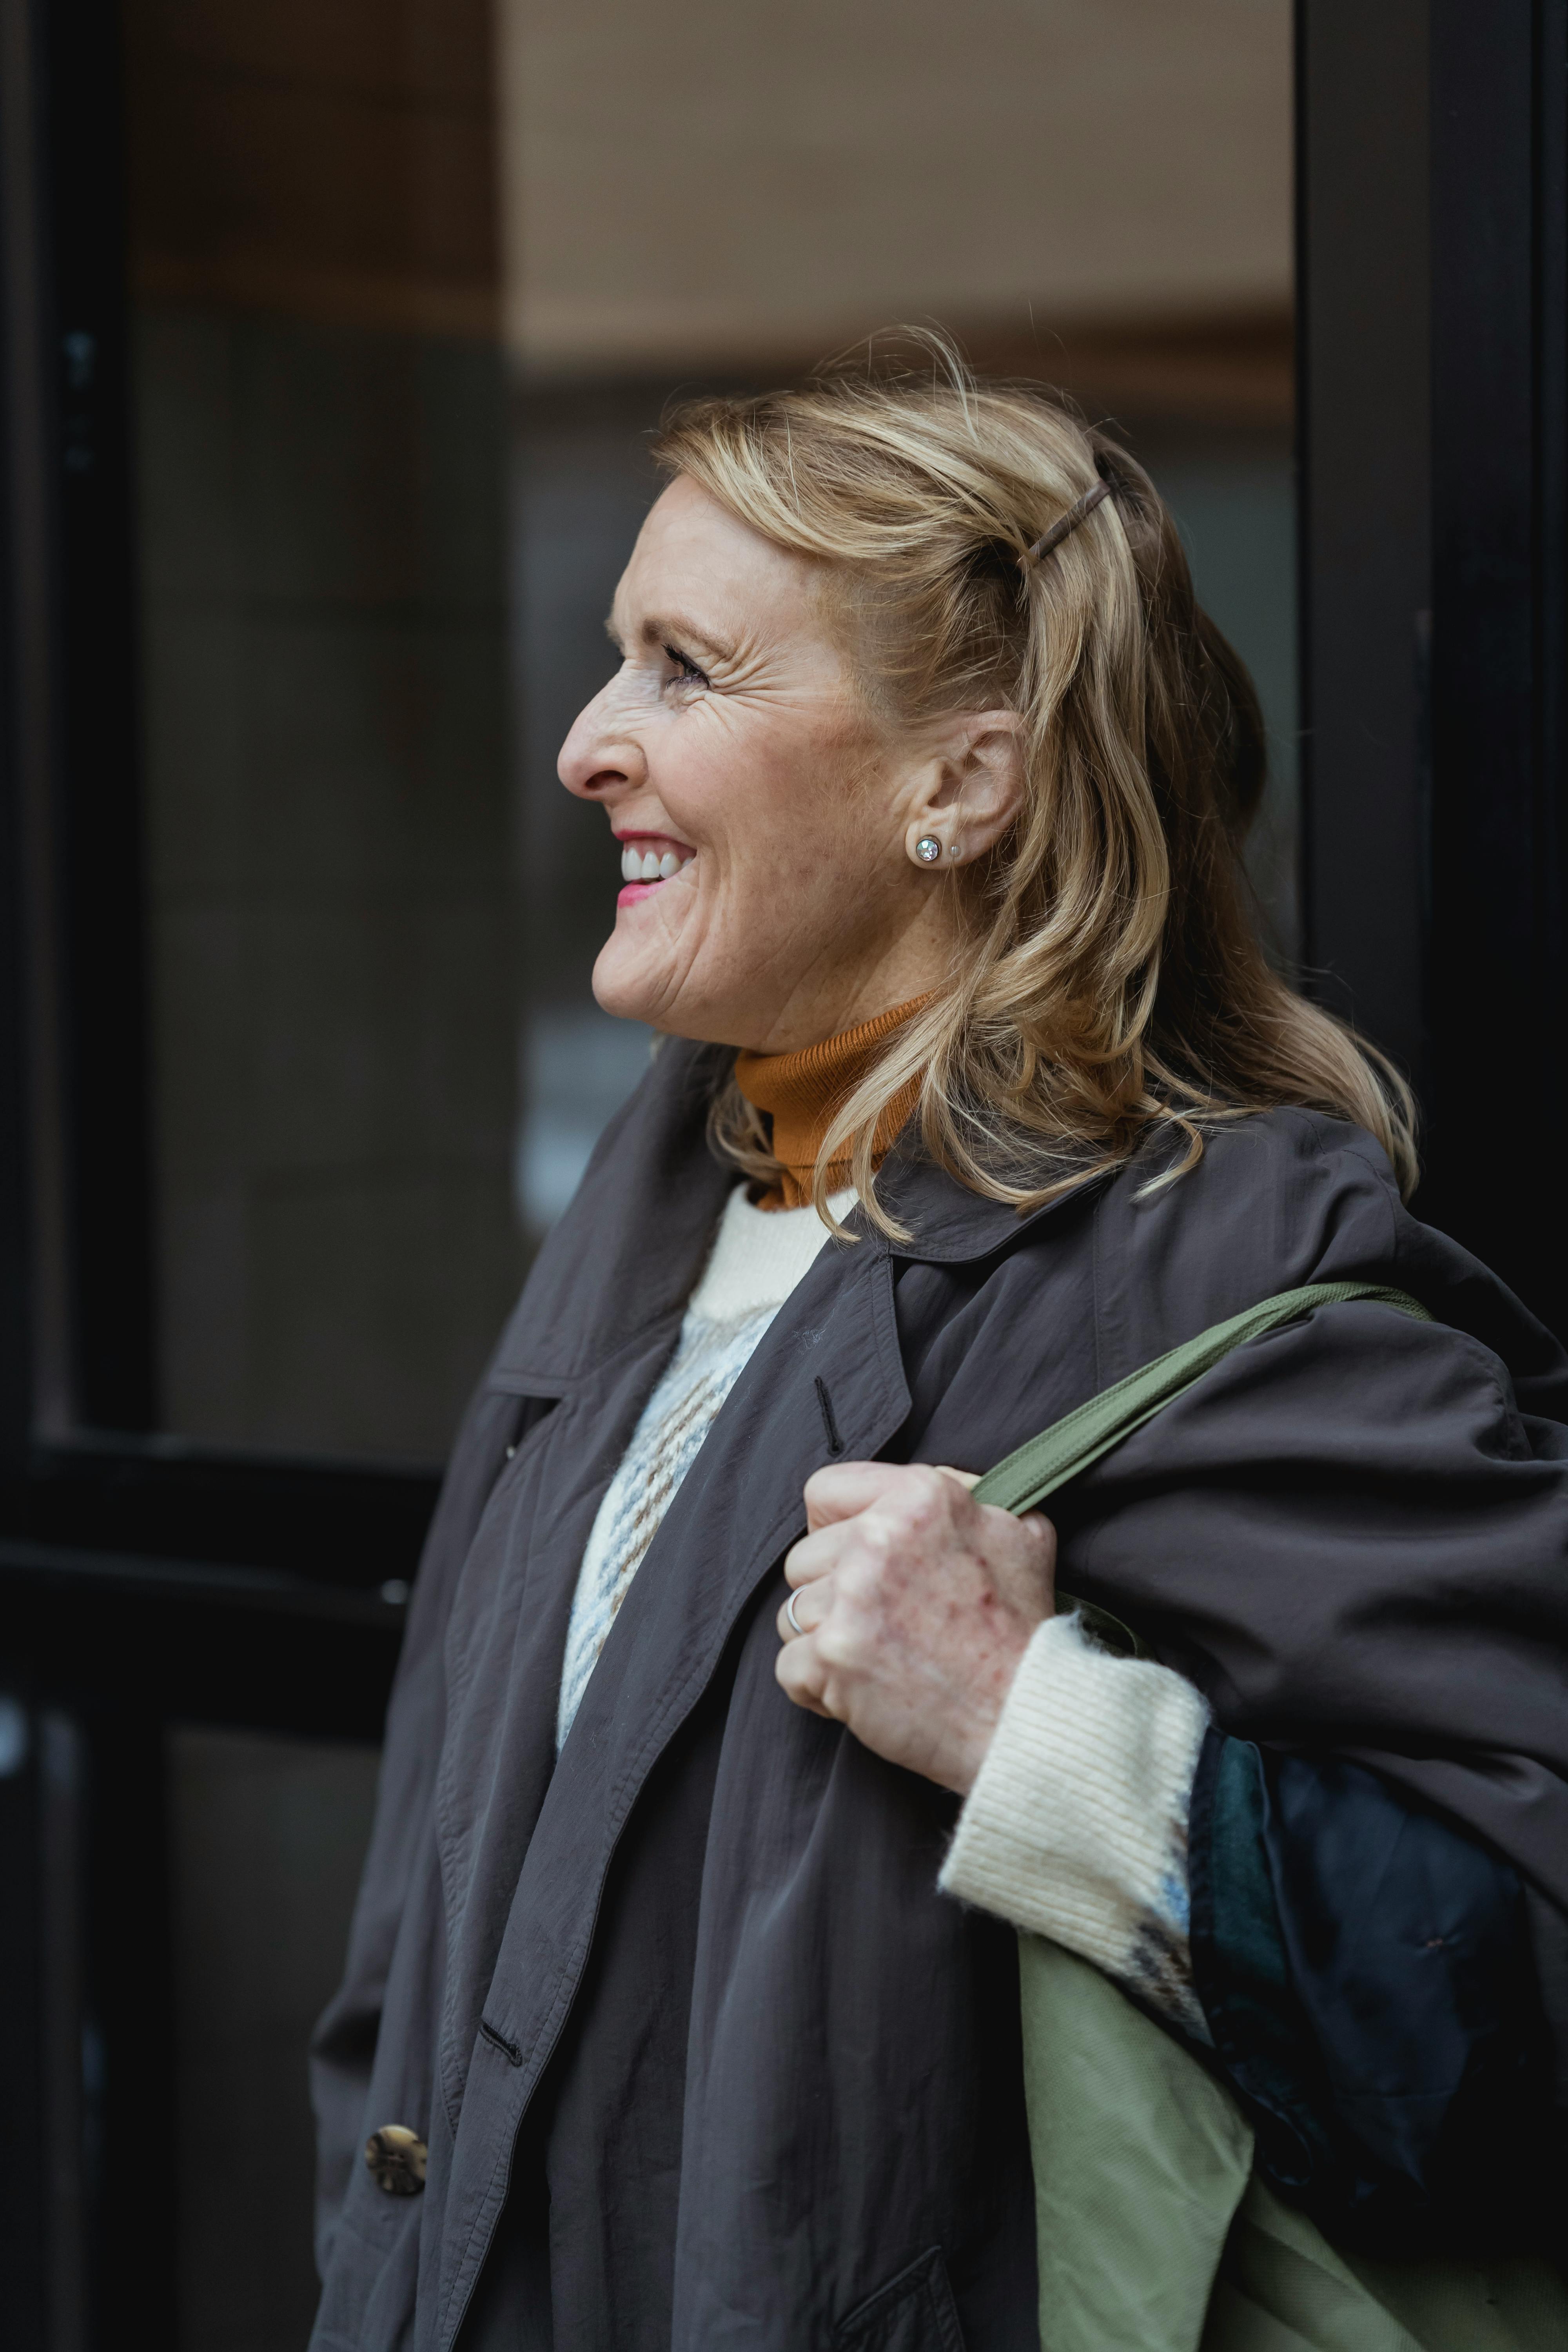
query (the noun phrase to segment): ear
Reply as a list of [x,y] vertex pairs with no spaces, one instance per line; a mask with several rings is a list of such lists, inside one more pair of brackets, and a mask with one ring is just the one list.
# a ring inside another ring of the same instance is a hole
[[907,851],[915,863],[935,866],[938,860],[919,855],[915,844],[934,839],[941,845],[941,864],[948,867],[970,864],[991,849],[1010,828],[1023,807],[1026,785],[1022,717],[1005,709],[947,718],[914,774],[907,830]]

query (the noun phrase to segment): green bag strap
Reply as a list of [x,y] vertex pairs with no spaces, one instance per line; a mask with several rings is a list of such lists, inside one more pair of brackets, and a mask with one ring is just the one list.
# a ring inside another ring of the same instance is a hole
[[1323,1306],[1362,1300],[1384,1304],[1421,1321],[1435,1319],[1415,1299],[1399,1289],[1368,1283],[1343,1281],[1310,1284],[1276,1295],[1209,1328],[1122,1379],[1023,1444],[984,1475],[973,1490],[975,1500],[1023,1515],[1096,1462],[1206,1373],[1237,1347]]

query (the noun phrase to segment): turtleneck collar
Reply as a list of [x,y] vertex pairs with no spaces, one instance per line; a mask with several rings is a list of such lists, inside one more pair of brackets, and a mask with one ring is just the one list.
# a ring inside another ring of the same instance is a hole
[[[888,1037],[929,1000],[921,995],[866,1023],[793,1054],[762,1055],[743,1050],[737,1055],[734,1076],[744,1097],[772,1119],[772,1150],[783,1169],[782,1184],[763,1197],[763,1209],[799,1208],[811,1204],[817,1155],[829,1124],[843,1102],[871,1071]],[[875,1131],[874,1162],[879,1164],[915,1108],[920,1080],[912,1078],[884,1110]],[[852,1180],[848,1158],[829,1163],[828,1191],[839,1190]]]

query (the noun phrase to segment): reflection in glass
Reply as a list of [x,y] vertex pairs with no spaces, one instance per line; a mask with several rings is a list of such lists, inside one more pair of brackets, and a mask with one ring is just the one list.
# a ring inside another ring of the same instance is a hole
[[149,831],[163,1415],[180,1433],[226,1444],[439,1458],[522,1267],[507,1182],[515,1073],[505,688],[504,392],[497,341],[489,12],[481,5],[301,13],[271,1],[239,12],[132,0],[127,11],[145,773]]

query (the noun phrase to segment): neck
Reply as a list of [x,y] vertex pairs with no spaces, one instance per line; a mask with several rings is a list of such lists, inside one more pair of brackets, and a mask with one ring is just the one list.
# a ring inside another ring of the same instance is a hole
[[[765,1208],[797,1208],[811,1203],[821,1146],[837,1111],[877,1065],[890,1035],[930,999],[922,994],[868,1021],[792,1054],[763,1055],[743,1051],[737,1055],[735,1076],[743,1097],[771,1119],[773,1153],[781,1164],[781,1181],[760,1203]],[[915,1108],[919,1080],[910,1080],[878,1119],[873,1147],[873,1165],[879,1165]],[[833,1160],[826,1169],[827,1191],[838,1190],[851,1181],[848,1156]]]

